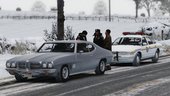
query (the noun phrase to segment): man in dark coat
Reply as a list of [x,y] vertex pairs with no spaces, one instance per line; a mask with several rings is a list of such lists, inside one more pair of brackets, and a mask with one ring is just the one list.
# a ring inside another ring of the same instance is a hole
[[105,33],[106,36],[104,40],[104,48],[109,50],[112,51],[111,49],[112,43],[112,39],[110,35],[111,32],[108,28]]
[[87,41],[87,36],[86,38],[87,34],[87,31],[85,29],[81,34],[80,32],[76,39],[77,40],[82,40]]
[[98,46],[103,47],[104,39],[101,32],[100,33],[100,29],[96,29],[94,34],[93,43],[97,44]]

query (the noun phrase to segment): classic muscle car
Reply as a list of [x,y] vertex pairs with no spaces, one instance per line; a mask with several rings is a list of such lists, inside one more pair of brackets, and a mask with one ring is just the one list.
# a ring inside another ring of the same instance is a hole
[[6,70],[12,75],[14,75],[17,81],[24,81],[28,79],[28,77],[44,77],[48,76],[51,77],[55,77],[57,81],[60,80],[60,81],[64,81],[68,80],[69,76],[72,75],[84,72],[91,71],[95,71],[96,74],[104,74],[106,67],[106,65],[112,62],[112,52],[104,49],[100,47],[93,43],[85,41],[57,41],[53,42],[47,42],[42,45],[38,50],[37,53],[33,54],[16,57],[11,59],[6,62]]
[[154,62],[157,62],[159,58],[159,56],[161,52],[160,47],[161,45],[151,40],[148,36],[144,35],[136,34],[126,34],[122,36],[117,38],[113,43],[112,48],[113,58],[113,60],[114,58],[113,63],[131,63],[135,66],[141,65],[140,64],[141,60],[145,60],[150,59]]

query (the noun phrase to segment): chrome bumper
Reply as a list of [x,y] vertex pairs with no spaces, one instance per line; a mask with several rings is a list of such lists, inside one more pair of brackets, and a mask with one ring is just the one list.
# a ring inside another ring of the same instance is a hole
[[24,69],[20,70],[22,69],[7,68],[6,70],[12,75],[14,75],[18,74],[23,76],[24,77],[48,77],[46,76],[50,77],[53,76],[51,77],[56,76],[56,69],[38,69],[34,70],[36,69],[32,70],[28,69]]
[[135,56],[133,55],[124,55],[114,54],[113,57],[112,62],[115,63],[132,63],[134,60]]

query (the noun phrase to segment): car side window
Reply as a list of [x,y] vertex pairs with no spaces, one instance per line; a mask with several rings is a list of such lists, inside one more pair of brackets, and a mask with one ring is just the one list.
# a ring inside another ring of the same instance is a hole
[[117,38],[113,43],[113,45],[119,45],[122,39],[123,38]]
[[43,47],[38,51],[41,52],[51,52],[51,51],[53,48],[53,44],[44,44]]
[[77,46],[77,53],[84,53],[93,51],[95,48],[92,44],[82,43],[78,43]]
[[150,38],[146,38],[146,40],[147,40],[149,44],[153,44],[153,42]]
[[88,48],[89,52],[93,51],[95,49],[93,45],[89,44],[87,44],[86,48]]
[[89,50],[86,43],[78,43],[77,46],[77,53],[84,53],[89,52]]
[[143,46],[148,45],[147,41],[145,37],[143,37],[142,40],[142,44]]

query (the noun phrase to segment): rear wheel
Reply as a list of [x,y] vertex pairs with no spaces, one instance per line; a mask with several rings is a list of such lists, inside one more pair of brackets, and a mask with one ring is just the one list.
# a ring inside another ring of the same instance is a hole
[[157,63],[159,58],[159,52],[157,50],[156,52],[153,58],[152,57],[152,62],[155,63]]
[[103,60],[101,60],[98,65],[95,71],[96,74],[99,75],[104,74],[106,69],[106,62]]
[[141,58],[140,54],[137,54],[134,59],[133,64],[132,62],[133,66],[139,66],[141,62]]
[[23,82],[27,80],[29,78],[25,77],[24,77],[18,74],[17,75],[16,73],[15,78],[17,81],[18,82]]

